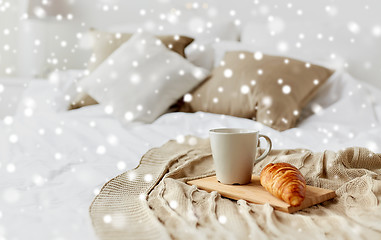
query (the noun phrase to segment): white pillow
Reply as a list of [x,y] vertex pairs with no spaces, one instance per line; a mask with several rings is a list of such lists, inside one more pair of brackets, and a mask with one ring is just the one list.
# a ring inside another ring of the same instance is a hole
[[94,71],[87,77],[79,82],[79,86],[101,104],[105,105],[105,111],[113,114],[124,123],[135,121],[148,123],[153,121],[167,110],[169,106],[176,102],[179,98],[199,84],[209,75],[209,71],[195,66],[179,55],[167,49],[161,42],[151,34],[143,32],[144,33],[137,33],[128,41],[121,46],[111,55]]

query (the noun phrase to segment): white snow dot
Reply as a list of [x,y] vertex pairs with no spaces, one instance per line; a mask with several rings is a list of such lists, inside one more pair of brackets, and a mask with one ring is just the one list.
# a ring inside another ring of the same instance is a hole
[[0,93],[2,93],[3,92],[5,88],[4,85],[0,84]]
[[289,48],[288,45],[288,43],[283,41],[282,41],[278,43],[277,46],[278,51],[284,53],[282,52],[287,52]]
[[224,72],[224,76],[227,78],[231,78],[233,75],[233,71],[232,70],[228,68],[229,69],[225,69]]
[[268,107],[269,106],[272,104],[272,98],[268,96],[262,98],[262,103],[266,106]]
[[329,5],[325,7],[326,12],[330,15],[333,16],[337,15],[338,10],[337,9],[335,6],[329,6]]
[[102,145],[101,145],[97,147],[96,152],[97,154],[102,155],[106,153],[106,147]]
[[218,89],[218,92],[222,93],[224,90],[224,88],[220,86],[221,87],[218,87],[217,91]]
[[33,182],[36,184],[34,185],[41,186],[44,184],[44,180],[43,177],[37,174],[36,174],[34,175],[33,176]]
[[10,173],[11,173],[15,172],[16,168],[16,167],[13,163],[9,163],[8,165],[7,163],[6,170]]
[[370,151],[374,152],[378,152],[378,144],[376,142],[372,141],[368,141],[366,144],[366,146]]
[[39,6],[38,6],[33,9],[33,13],[34,13],[36,17],[41,18],[47,17],[46,16],[46,11],[44,10],[45,9]]
[[241,89],[241,93],[244,94],[248,94],[250,91],[250,87],[246,85],[242,85],[240,91]]
[[6,29],[3,30],[3,34],[5,35],[9,35],[10,34],[10,30],[6,28]]
[[134,114],[131,112],[126,112],[124,116],[125,119],[130,122],[131,121],[134,119]]
[[319,84],[319,80],[317,79],[316,78],[313,82],[314,85],[318,85]]
[[31,108],[25,108],[24,113],[25,116],[30,117],[33,115],[33,109]]
[[142,201],[145,201],[147,196],[145,196],[147,195],[142,193],[139,195],[139,199]]
[[110,145],[115,146],[119,144],[119,140],[118,137],[117,137],[114,135],[110,135],[107,137],[107,141]]
[[57,152],[57,153],[54,154],[54,158],[57,160],[63,159],[62,158],[62,154]]
[[185,142],[185,138],[184,135],[178,135],[176,138],[177,143],[182,144]]
[[130,80],[132,84],[136,84],[140,83],[141,79],[139,74],[132,74],[130,78]]
[[218,221],[222,224],[224,224],[228,221],[227,220],[226,216],[222,215],[218,217]]
[[240,53],[239,55],[239,59],[243,60],[244,58],[245,60],[245,54],[244,53]]
[[263,74],[263,70],[262,69],[258,69],[257,71],[258,75],[262,75]]
[[279,85],[283,84],[283,79],[279,78],[277,81]]
[[106,12],[109,11],[110,7],[107,5],[103,5],[102,10]]
[[110,105],[106,105],[108,106],[105,106],[104,110],[106,114],[112,114],[113,112],[113,107]]
[[99,188],[95,188],[93,191],[94,195],[98,195],[100,193],[100,189]]
[[179,69],[179,74],[180,76],[184,76],[185,75],[185,71],[181,69],[180,71]]
[[133,67],[138,67],[139,64],[138,61],[133,61],[132,64]]
[[359,33],[360,30],[360,26],[355,22],[349,22],[347,26],[349,31],[355,34]]
[[263,56],[262,52],[260,52],[258,51],[254,53],[254,57],[256,60],[260,60],[264,57]]
[[24,101],[25,106],[32,108],[34,108],[36,105],[36,103],[34,99],[32,98],[26,98]]
[[289,94],[291,91],[291,87],[288,85],[284,85],[282,88],[282,92],[285,94]]
[[11,134],[9,137],[9,141],[12,143],[17,143],[18,141],[18,136],[15,134]]
[[372,30],[372,34],[376,37],[380,37],[381,35],[381,26],[377,25],[375,26],[373,26]]
[[285,118],[282,118],[281,121],[287,124],[288,122],[289,121]]
[[299,115],[299,111],[298,110],[294,110],[293,113],[296,117],[297,116]]
[[311,64],[310,63],[306,63],[305,66],[306,68],[310,68],[311,66]]
[[45,130],[41,128],[41,129],[38,130],[38,132],[40,135],[44,135],[45,134]]
[[178,206],[178,202],[174,200],[172,200],[169,202],[169,206],[173,209],[176,209]]
[[136,179],[136,173],[134,171],[130,171],[128,174],[128,178],[131,182],[132,181]]
[[191,102],[193,98],[194,97],[190,94],[188,93],[184,95],[183,100],[185,102]]
[[55,133],[58,135],[61,135],[63,132],[62,128],[58,127],[55,129]]
[[216,97],[213,98],[213,103],[218,103],[219,101],[220,100]]
[[144,177],[144,181],[149,182],[150,182],[154,179],[153,178],[152,174],[145,174]]
[[65,41],[61,41],[60,45],[62,46],[60,47],[66,47],[67,46],[67,42]]
[[9,75],[13,72],[13,69],[9,67],[5,69],[5,73]]
[[5,116],[3,120],[4,124],[7,125],[11,125],[13,122],[13,117],[11,116]]
[[109,214],[105,215],[104,215],[103,219],[104,223],[108,224],[111,223],[112,219],[111,215],[107,215]]
[[96,122],[94,121],[90,121],[89,124],[91,127],[95,127],[96,126]]
[[190,137],[188,140],[188,144],[192,146],[196,145],[198,141],[197,140],[195,137]]
[[117,164],[117,166],[118,170],[123,171],[121,170],[125,170],[127,166],[125,162],[123,161],[119,161]]
[[323,109],[322,106],[318,105],[320,104],[314,103],[311,107],[313,112],[316,114],[320,114],[321,113]]
[[192,73],[194,77],[200,80],[203,80],[205,78],[205,74],[204,73],[200,68],[196,68]]

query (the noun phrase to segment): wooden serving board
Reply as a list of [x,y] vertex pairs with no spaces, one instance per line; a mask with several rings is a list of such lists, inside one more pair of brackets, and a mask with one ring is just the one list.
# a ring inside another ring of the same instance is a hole
[[236,200],[243,199],[249,202],[261,204],[269,203],[274,209],[289,213],[292,213],[297,211],[320,203],[333,198],[336,196],[335,192],[331,190],[310,186],[307,185],[305,198],[301,205],[297,207],[293,207],[284,201],[279,199],[268,192],[264,188],[260,183],[260,180],[258,176],[253,175],[251,183],[244,185],[228,185],[222,184],[217,181],[216,176],[208,177],[200,179],[190,181],[186,182],[191,185],[196,185],[200,189],[208,191],[208,192],[215,191],[219,192],[222,196]]

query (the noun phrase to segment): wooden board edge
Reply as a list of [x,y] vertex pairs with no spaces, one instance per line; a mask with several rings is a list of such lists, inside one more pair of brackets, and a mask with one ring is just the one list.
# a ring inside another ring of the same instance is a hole
[[[296,207],[289,206],[285,208],[284,207],[276,206],[269,204],[276,210],[292,214],[293,213],[306,208],[316,205],[320,204],[328,200],[332,199],[336,197],[336,195],[335,191],[329,189],[321,188],[313,186],[308,185],[308,187],[315,188],[326,190],[327,192],[322,195],[321,196],[322,200],[321,201],[317,203],[313,203]],[[199,187],[199,185],[197,185],[197,182],[202,179],[211,178],[215,178],[215,176],[211,176],[209,177],[192,180],[187,182],[187,184],[194,185],[198,188],[199,188],[208,192],[210,192],[214,191],[219,192],[216,190],[203,187]],[[258,204],[266,204],[266,203],[247,201],[249,200],[242,199],[244,200],[251,203]],[[227,197],[234,200],[239,200],[243,198],[241,198],[231,197]]]

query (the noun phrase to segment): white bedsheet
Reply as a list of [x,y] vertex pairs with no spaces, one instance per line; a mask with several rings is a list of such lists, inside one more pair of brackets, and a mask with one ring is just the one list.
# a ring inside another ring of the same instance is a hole
[[273,139],[273,148],[306,148],[318,151],[329,149],[335,150],[352,146],[363,146],[379,153],[381,140],[381,91],[360,83],[345,73],[337,73],[310,104],[316,113],[307,117],[295,128],[282,132],[278,132],[254,121],[227,116],[205,113],[169,113],[162,116],[151,125],[132,125],[128,128],[124,128],[110,115],[105,114],[101,106],[93,106],[67,112],[55,105],[54,95],[58,95],[51,84],[43,81],[33,82],[27,90],[25,99],[16,116],[0,124],[0,238],[14,239],[95,239],[88,212],[88,208],[95,195],[106,181],[127,170],[136,167],[141,156],[149,149],[162,144],[171,139],[183,140],[182,136],[190,134],[207,138],[209,128],[225,127],[256,128]]

